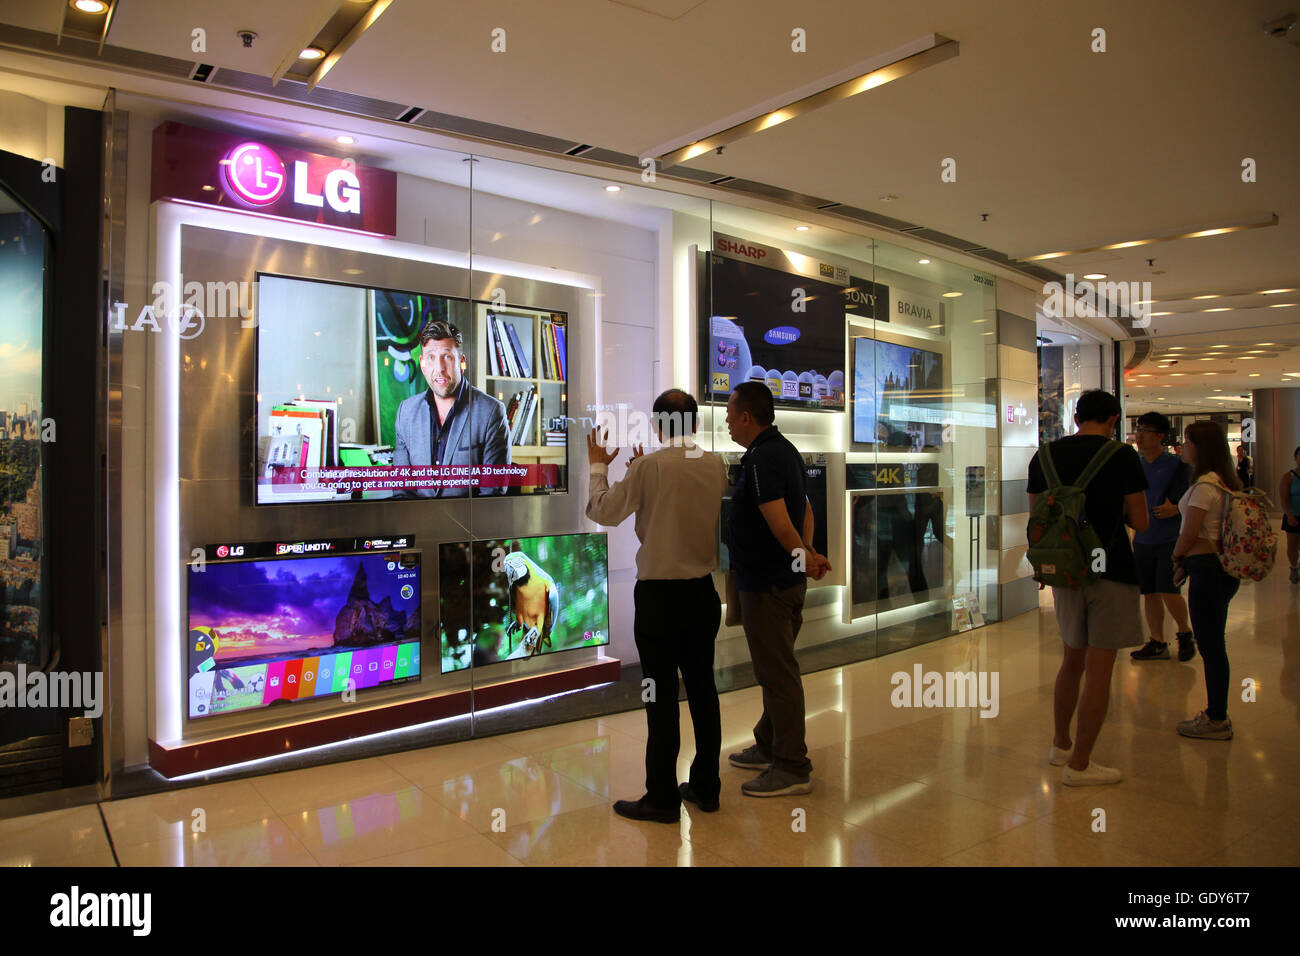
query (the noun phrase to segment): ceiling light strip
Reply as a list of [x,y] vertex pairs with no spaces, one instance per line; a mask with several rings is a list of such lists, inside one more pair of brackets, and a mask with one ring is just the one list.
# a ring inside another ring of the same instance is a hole
[[1041,261],[1096,252],[1120,250],[1149,244],[1218,235],[1258,228],[1276,226],[1279,221],[1277,214],[1273,214],[1267,218],[1245,221],[1178,234],[1135,240],[1131,240],[1094,247],[1065,251],[1044,253],[1023,257],[1018,257],[1018,261],[1027,262]]
[[307,85],[308,91],[312,91],[346,53],[379,18],[394,0],[376,0],[358,22],[328,54],[312,74]]
[[955,41],[936,36],[937,45],[918,53],[910,55],[816,93],[803,97],[788,105],[767,111],[760,115],[657,157],[656,167],[665,169],[712,151],[805,114],[875,88],[958,55],[960,45]]

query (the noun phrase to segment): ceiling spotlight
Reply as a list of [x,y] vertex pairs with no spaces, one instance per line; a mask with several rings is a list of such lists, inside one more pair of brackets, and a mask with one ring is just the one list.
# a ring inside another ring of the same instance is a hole
[[1291,289],[1277,289],[1263,290],[1258,294],[1264,295],[1284,293],[1293,292],[1297,290]]
[[931,260],[927,258],[918,259],[918,263],[923,265],[931,263]]
[[345,145],[350,145],[356,142],[355,138],[349,135],[340,135],[336,137],[336,142]]
[[799,225],[795,227],[795,231],[805,232],[810,230],[810,227],[806,225]]
[[1275,308],[1294,307],[1297,303],[1278,303],[1276,304],[1272,304],[1267,307],[1271,308]]
[[325,51],[317,47],[307,47],[300,52],[299,59],[307,60],[317,60],[321,59],[326,55]]
[[1248,377],[1260,377],[1261,373],[1249,373]]
[[71,0],[69,5],[75,9],[86,14],[97,15],[105,12],[108,5],[104,0]]
[[605,191],[612,193],[615,193],[621,191],[621,186],[611,184],[604,187]]
[[1090,274],[1085,274],[1083,278],[1087,280],[1101,280],[1107,278],[1108,274],[1100,273],[1088,273]]
[[1219,294],[1206,294],[1202,295],[1192,296],[1192,300],[1198,300],[1218,298],[1221,297]]
[[962,292],[950,291],[942,294],[943,297],[952,298],[960,297],[964,294]]
[[1215,308],[1200,310],[1207,313],[1217,312],[1232,311],[1231,307],[1217,307]]

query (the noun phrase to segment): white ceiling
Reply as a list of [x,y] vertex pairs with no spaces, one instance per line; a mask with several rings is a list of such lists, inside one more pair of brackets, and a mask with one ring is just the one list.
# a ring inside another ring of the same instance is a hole
[[[1030,0],[859,0],[580,0],[443,2],[397,0],[328,76],[326,86],[635,154],[932,32],[960,41],[959,57],[741,140],[695,165],[877,211],[1020,256],[1183,232],[1276,213],[1278,227],[1053,260],[1046,265],[1062,273],[1106,272],[1113,281],[1151,281],[1153,295],[1166,302],[1199,293],[1300,288],[1300,48],[1265,35],[1260,25],[1286,11],[1276,0],[1092,0],[1084,4]],[[118,46],[267,75],[346,0],[228,0],[220,5],[189,0],[120,0],[108,41]],[[1188,312],[1209,303],[1177,301],[1151,323],[1158,337],[1276,322],[1300,326],[1293,309],[1267,310],[1259,298],[1233,300],[1234,313]],[[54,33],[66,0],[0,0],[0,21]],[[1244,157],[1257,161],[1258,182],[1240,182]],[[940,182],[940,162],[956,159],[957,182]],[[807,53],[791,52],[791,30],[806,30]],[[1090,52],[1091,32],[1106,30],[1107,53]],[[192,30],[206,29],[207,53],[192,53]],[[506,53],[491,52],[492,30],[506,29]],[[244,49],[235,34],[245,28],[260,34],[252,49]]]

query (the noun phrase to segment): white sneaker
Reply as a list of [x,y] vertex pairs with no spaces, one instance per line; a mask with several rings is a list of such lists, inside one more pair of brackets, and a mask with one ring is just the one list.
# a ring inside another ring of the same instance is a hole
[[1077,771],[1067,765],[1062,772],[1062,783],[1068,786],[1082,786],[1114,784],[1123,780],[1121,771],[1091,762],[1084,771]]
[[1050,749],[1049,762],[1051,766],[1062,766],[1066,764],[1072,751],[1058,748],[1053,744]]

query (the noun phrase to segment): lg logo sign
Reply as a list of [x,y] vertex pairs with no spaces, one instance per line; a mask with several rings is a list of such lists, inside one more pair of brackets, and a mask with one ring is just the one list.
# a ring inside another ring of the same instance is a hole
[[[289,179],[284,163],[272,149],[260,143],[247,142],[238,146],[221,160],[224,183],[231,194],[246,204],[256,207],[265,207],[276,203],[285,192]],[[299,159],[293,163],[292,198],[296,205],[320,208],[326,205],[338,213],[361,215],[361,183],[351,168],[332,169],[325,177],[322,190],[318,193],[312,192],[309,180],[309,163]]]

